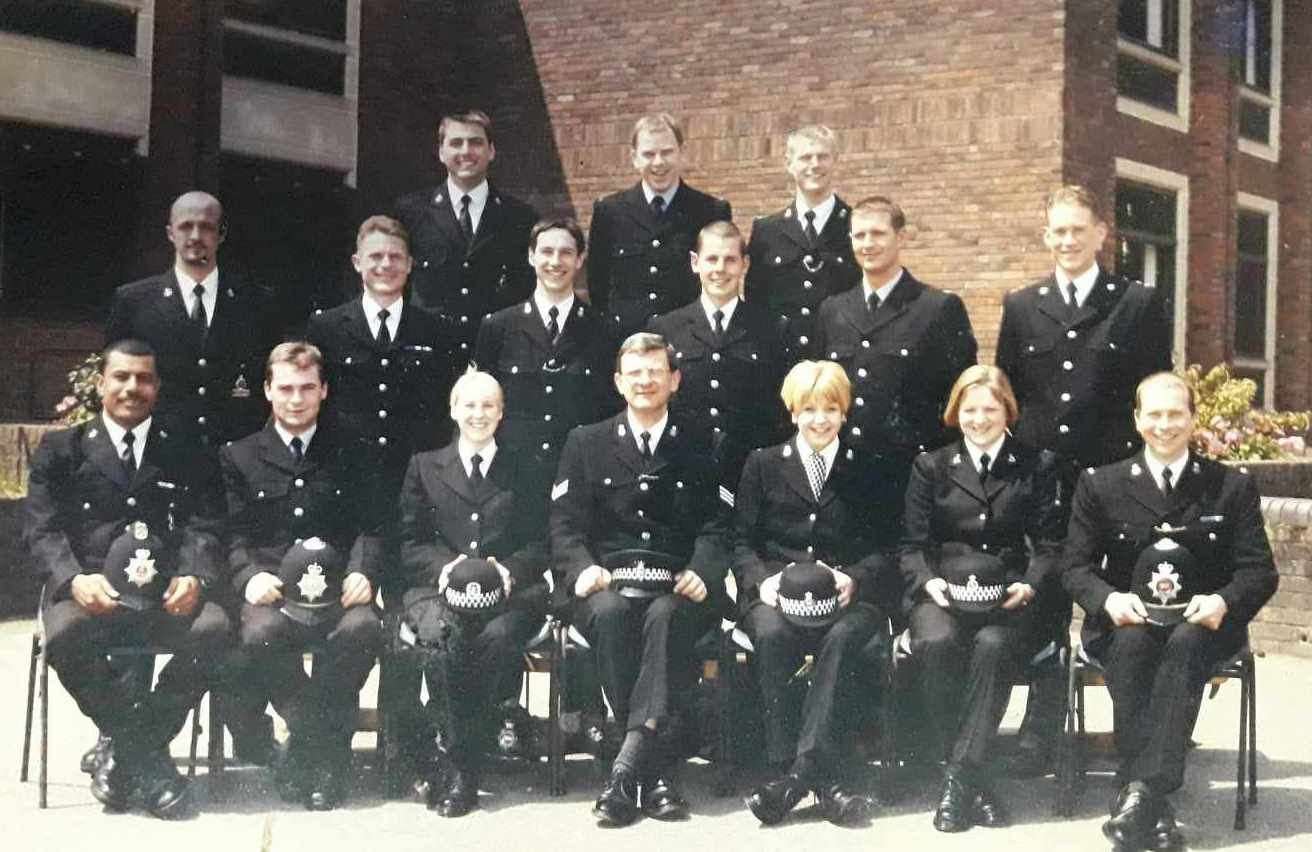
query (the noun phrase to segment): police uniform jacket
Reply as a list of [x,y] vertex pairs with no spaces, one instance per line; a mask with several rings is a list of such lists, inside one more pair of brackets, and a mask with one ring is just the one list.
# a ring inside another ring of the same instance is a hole
[[1142,444],[1132,422],[1134,388],[1144,376],[1171,368],[1170,331],[1159,291],[1102,270],[1084,305],[1071,318],[1066,301],[1053,277],[1006,295],[995,363],[1008,374],[1020,408],[1020,418],[1014,428],[1016,436],[1032,446],[1048,449],[1080,466],[1100,466],[1136,453]]
[[825,300],[820,310],[818,356],[841,363],[852,384],[853,401],[846,425],[854,445],[909,461],[918,453],[940,447],[957,436],[940,419],[952,384],[965,368],[976,363],[976,343],[966,310],[959,296],[925,285],[907,271],[876,314],[871,315],[861,286]]
[[1227,604],[1226,623],[1247,624],[1276,590],[1278,579],[1261,512],[1259,494],[1253,478],[1244,468],[1235,468],[1192,454],[1170,496],[1162,493],[1141,454],[1082,474],[1077,484],[1063,557],[1063,585],[1088,615],[1085,622],[1086,639],[1092,640],[1112,628],[1103,608],[1109,593],[1130,591],[1133,568],[1142,550],[1156,540],[1152,529],[1164,525],[1181,530],[1176,533],[1198,560],[1201,576],[1195,588],[1185,588],[1183,602],[1195,594],[1220,594]]
[[850,575],[857,584],[858,599],[875,600],[876,572],[882,563],[877,552],[895,546],[897,530],[885,521],[897,516],[901,497],[887,487],[888,479],[880,474],[869,457],[841,443],[818,500],[814,495],[803,459],[793,441],[753,451],[748,458],[734,496],[734,571],[740,609],[744,611],[759,599],[760,582],[784,569],[789,562],[819,560]]
[[380,498],[392,504],[411,453],[433,448],[448,421],[446,401],[442,397],[447,381],[447,348],[450,340],[442,320],[407,303],[403,310],[396,335],[389,350],[380,352],[364,315],[363,303],[358,297],[335,308],[311,315],[306,331],[307,339],[322,351],[330,390],[324,410],[341,421],[349,433],[368,447],[368,454],[381,466],[392,489]]
[[456,442],[441,449],[416,454],[409,464],[401,494],[401,566],[407,587],[436,589],[442,567],[462,554],[470,558],[497,558],[510,572],[514,580],[513,594],[517,596],[545,583],[543,573],[548,568],[546,548],[546,493],[532,493],[521,485],[526,457],[514,448],[500,443],[480,485],[472,484],[460,458]]
[[505,398],[504,418],[498,433],[498,441],[519,447],[548,467],[541,484],[548,488],[567,434],[575,426],[594,422],[614,412],[621,402],[611,379],[615,345],[595,310],[576,298],[569,315],[558,319],[562,330],[554,344],[532,298],[488,316],[480,327],[474,359],[479,368],[495,376],[502,386]]
[[765,308],[780,326],[792,362],[815,356],[815,328],[820,306],[825,298],[845,291],[861,282],[862,272],[853,255],[850,236],[850,206],[836,196],[834,207],[814,246],[808,240],[794,202],[780,212],[754,220],[748,251],[750,263],[744,289],[745,298]]
[[330,543],[341,553],[350,553],[346,573],[361,572],[377,587],[382,565],[382,540],[378,533],[383,509],[376,504],[371,478],[377,474],[367,458],[357,451],[357,445],[329,423],[321,420],[299,466],[271,422],[262,430],[222,448],[219,457],[228,508],[227,539],[232,588],[238,596],[243,595],[248,581],[261,570],[276,575],[285,552],[298,540],[317,537]]
[[217,447],[259,428],[268,414],[268,404],[261,390],[266,358],[276,341],[277,331],[270,293],[220,269],[216,300],[208,331],[202,336],[188,317],[181,286],[194,287],[190,281],[180,285],[173,268],[164,273],[116,288],[106,330],[106,344],[129,337],[144,340],[156,351],[156,368],[161,381],[155,415],[168,422],[180,436],[201,441],[215,453]]
[[532,291],[535,278],[527,259],[529,234],[539,217],[533,207],[490,184],[487,201],[471,243],[466,240],[458,222],[458,200],[449,199],[445,182],[436,187],[404,196],[396,201],[394,213],[410,233],[410,250],[414,263],[409,282],[414,304],[447,318],[451,328],[451,370],[458,374],[471,356],[478,328],[483,316],[526,298]]
[[726,568],[726,506],[719,498],[708,445],[671,417],[650,461],[643,459],[624,412],[611,418],[570,431],[551,493],[549,530],[557,600],[570,601],[578,574],[613,551],[640,548],[669,553],[681,562],[672,568],[694,570],[705,583],[711,604],[723,608],[727,601],[724,583]]
[[[682,374],[679,390],[671,399],[671,409],[680,422],[710,432],[716,440],[725,434],[746,451],[766,444],[780,436],[784,419],[778,393],[782,378],[783,356],[779,332],[764,308],[740,300],[722,335],[716,336],[699,297],[691,303],[654,320],[649,330],[661,335],[676,349],[676,363]],[[731,489],[736,487],[738,470],[725,484]]]
[[[189,441],[152,421],[136,474],[129,478],[100,416],[71,428],[46,433],[32,458],[28,494],[23,503],[24,538],[36,570],[46,581],[48,602],[69,597],[71,582],[76,575],[101,573],[108,548],[133,522],[143,522],[169,545],[178,548],[179,572],[212,584],[222,576],[216,525],[209,513],[218,500],[213,464],[198,458]],[[123,577],[109,577],[112,586],[122,587]]]
[[920,455],[914,463],[906,493],[903,538],[898,558],[905,586],[904,608],[908,610],[926,597],[923,590],[925,583],[937,575],[938,548],[944,543],[960,543],[1001,558],[1008,566],[1009,582],[1024,581],[1041,594],[1055,582],[1060,571],[1058,559],[1065,530],[1057,486],[1057,459],[1051,452],[1035,450],[1008,435],[992,462],[984,484],[962,440]]
[[601,198],[594,205],[590,227],[587,275],[591,302],[613,326],[617,341],[646,327],[651,319],[686,304],[700,293],[700,285],[688,262],[699,230],[711,222],[732,219],[729,202],[710,196],[681,182],[668,208],[658,218],[652,213],[640,182],[629,189]]

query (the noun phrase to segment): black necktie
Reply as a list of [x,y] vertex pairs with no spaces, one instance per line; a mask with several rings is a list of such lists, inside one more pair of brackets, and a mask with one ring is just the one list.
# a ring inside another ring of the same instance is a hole
[[1077,296],[1076,285],[1072,282],[1067,284],[1068,304],[1068,312],[1073,316],[1079,308]]
[[714,331],[717,336],[722,336],[725,330],[723,325],[724,315],[724,311],[716,309],[713,313],[714,327]]
[[650,440],[651,436],[650,432],[643,431],[640,435],[642,446],[642,455],[644,459],[650,459],[652,455],[650,444]]
[[814,210],[809,210],[805,213],[806,223],[804,231],[810,245],[814,246],[818,239],[818,233],[815,226],[815,220],[816,214]]
[[483,460],[480,454],[474,454],[471,459],[470,481],[476,485],[481,484],[484,478],[481,466]]
[[303,460],[304,452],[304,444],[302,440],[299,436],[294,436],[290,442],[290,446],[292,454],[297,465],[299,466]]
[[202,339],[206,336],[208,328],[208,319],[203,300],[204,286],[197,284],[193,290],[194,299],[190,315],[190,319],[197,329]]
[[872,291],[867,298],[868,309],[872,315],[876,314],[881,304],[880,296],[875,292]]
[[383,309],[378,312],[379,328],[376,340],[377,345],[380,350],[386,350],[391,348],[392,342],[392,338],[387,323],[390,313],[387,309]]
[[650,204],[653,216],[658,219],[662,217],[665,210],[665,201],[664,197],[660,195],[657,195],[652,198]]
[[560,328],[558,320],[559,314],[559,310],[557,306],[552,306],[548,312],[549,321],[548,324],[548,332],[552,343],[555,343],[560,334]]
[[131,431],[126,431],[122,439],[124,447],[121,457],[122,465],[130,481],[136,473],[137,467],[133,446],[135,439],[135,434]]
[[474,231],[470,209],[471,200],[470,196],[466,194],[461,197],[461,210],[459,219],[461,230],[467,242],[472,240]]
[[991,460],[989,454],[983,453],[980,457],[979,476],[981,485],[984,485],[987,481],[989,473],[989,468]]
[[1172,483],[1173,473],[1171,469],[1168,467],[1163,469],[1161,476],[1162,478],[1162,490],[1168,497],[1173,493],[1174,487]]

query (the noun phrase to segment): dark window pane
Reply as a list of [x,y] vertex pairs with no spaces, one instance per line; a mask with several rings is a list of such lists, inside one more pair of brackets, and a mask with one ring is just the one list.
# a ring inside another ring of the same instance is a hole
[[1241,211],[1238,216],[1238,249],[1240,254],[1265,262],[1267,254],[1267,216],[1262,213]]
[[[1245,11],[1244,78],[1245,84],[1265,93],[1271,94],[1273,20],[1271,0],[1247,0]],[[1251,23],[1252,31],[1248,30]]]
[[1235,367],[1230,370],[1233,378],[1251,379],[1257,384],[1257,390],[1253,399],[1254,407],[1261,408],[1265,406],[1265,383],[1266,375],[1265,370],[1252,368]]
[[235,76],[250,78],[339,95],[344,93],[345,56],[303,46],[273,41],[233,30],[224,33],[224,73]]
[[1178,74],[1141,61],[1121,53],[1118,57],[1118,72],[1117,76],[1118,90],[1120,94],[1171,112],[1177,111],[1177,82]]
[[1241,98],[1239,105],[1239,132],[1242,137],[1265,144],[1270,144],[1270,109],[1264,105],[1245,99]]
[[136,40],[137,14],[136,10],[74,0],[0,0],[0,30],[40,38],[127,55],[136,55]]
[[1178,0],[1162,0],[1157,21],[1150,20],[1150,5],[1147,0],[1119,0],[1118,29],[1120,35],[1141,45],[1175,58],[1178,53]]
[[1267,266],[1265,260],[1260,261],[1241,258],[1239,262],[1236,295],[1235,350],[1240,357],[1265,358],[1266,319]]
[[347,0],[227,0],[223,11],[227,17],[254,23],[282,28],[338,41],[344,41]]
[[1176,204],[1174,192],[1161,190],[1126,181],[1118,181],[1116,189],[1116,224],[1119,231],[1131,230],[1159,236],[1173,242],[1176,237]]

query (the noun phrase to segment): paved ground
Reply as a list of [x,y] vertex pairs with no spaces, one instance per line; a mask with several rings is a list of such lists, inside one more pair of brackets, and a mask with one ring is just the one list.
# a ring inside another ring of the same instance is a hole
[[[719,799],[710,796],[710,766],[693,762],[683,772],[696,814],[682,825],[645,821],[617,833],[596,829],[588,812],[599,781],[590,760],[570,762],[570,793],[562,800],[545,795],[545,770],[486,779],[481,811],[458,821],[442,820],[415,803],[381,800],[376,779],[367,774],[361,780],[362,791],[346,807],[329,814],[312,814],[282,804],[273,792],[268,770],[235,770],[217,790],[200,777],[202,815],[187,823],[164,824],[143,815],[106,815],[90,795],[76,761],[95,734],[52,675],[50,809],[38,811],[36,783],[17,783],[31,621],[0,622],[0,681],[11,686],[0,708],[0,728],[8,732],[0,759],[0,823],[7,827],[0,847],[10,852],[34,850],[147,850],[178,848],[191,852],[379,850],[490,849],[520,852],[554,849],[586,850],[603,848],[688,850],[857,849],[972,850],[1105,850],[1098,828],[1113,787],[1110,775],[1092,775],[1073,819],[1052,816],[1053,780],[1003,782],[998,791],[1013,811],[1016,825],[1003,831],[976,829],[962,835],[940,835],[929,824],[936,779],[931,776],[910,777],[897,804],[883,808],[868,828],[838,829],[803,811],[780,828],[762,829],[741,804],[741,796]],[[1175,800],[1191,849],[1312,850],[1312,660],[1275,657],[1259,660],[1260,804],[1250,812],[1247,831],[1233,832],[1234,766],[1238,706],[1236,685],[1228,685],[1204,708],[1196,734],[1202,745],[1192,756],[1185,788]],[[1109,728],[1110,712],[1104,689],[1090,692],[1089,728]],[[1004,727],[1014,727],[1024,699],[1018,689]],[[371,735],[360,735],[355,746],[361,753],[373,744]],[[185,753],[181,737],[173,754]]]

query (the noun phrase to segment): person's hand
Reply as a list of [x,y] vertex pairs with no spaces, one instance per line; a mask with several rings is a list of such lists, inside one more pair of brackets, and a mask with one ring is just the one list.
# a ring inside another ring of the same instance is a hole
[[1196,595],[1192,597],[1184,612],[1184,617],[1189,623],[1197,624],[1214,631],[1219,629],[1228,611],[1228,607],[1223,597],[1218,594],[1208,594],[1206,595]]
[[1116,627],[1144,624],[1147,620],[1147,611],[1142,601],[1137,595],[1127,592],[1113,592],[1108,595],[1103,609]]
[[758,587],[758,594],[761,601],[772,608],[777,607],[778,603],[778,591],[781,578],[781,572],[778,572],[764,579]]
[[582,571],[576,580],[574,591],[576,597],[585,598],[594,593],[608,588],[611,582],[611,573],[607,570],[598,565],[591,565]]
[[856,589],[856,584],[852,577],[839,569],[830,568],[835,580],[836,588],[838,595],[839,607],[846,607],[850,604],[854,596]]
[[283,583],[278,577],[268,572],[261,571],[256,574],[247,582],[244,593],[245,600],[252,605],[272,605],[282,600],[281,590]]
[[683,596],[696,603],[701,603],[707,596],[707,588],[704,582],[696,572],[690,569],[686,569],[675,575],[675,584],[672,592]]
[[498,571],[501,577],[505,596],[509,599],[514,581],[510,571],[494,557],[489,557],[489,561]]
[[193,576],[186,575],[172,577],[163,597],[163,609],[171,615],[180,616],[190,615],[200,601],[201,585],[198,579]]
[[1027,583],[1021,582],[1014,582],[1007,587],[1007,597],[1001,605],[1003,610],[1011,610],[1026,607],[1032,602],[1036,595],[1034,588]]
[[82,574],[74,577],[71,584],[71,591],[74,601],[84,609],[93,615],[102,615],[118,607],[118,593],[103,574]]
[[344,609],[368,603],[373,600],[374,595],[372,586],[368,578],[360,572],[351,572],[343,579],[343,591],[340,601]]
[[947,581],[941,577],[934,577],[927,581],[924,586],[925,592],[933,602],[942,608],[947,609],[951,606],[947,594]]
[[448,586],[450,573],[454,566],[468,558],[467,555],[462,553],[456,556],[455,558],[443,565],[439,575],[438,584],[438,592],[444,592]]

